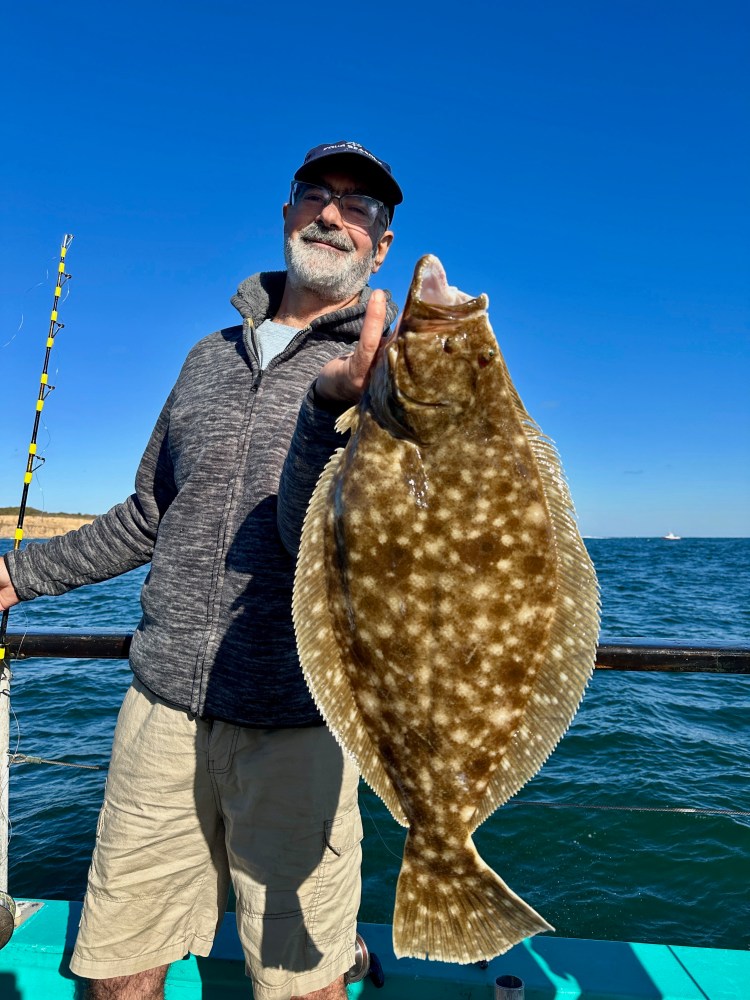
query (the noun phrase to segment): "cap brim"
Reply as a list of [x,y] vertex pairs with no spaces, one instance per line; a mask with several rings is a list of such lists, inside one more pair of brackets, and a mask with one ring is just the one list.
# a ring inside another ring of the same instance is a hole
[[376,163],[365,156],[348,152],[338,152],[318,157],[299,168],[293,177],[297,180],[308,181],[319,179],[321,173],[331,169],[341,170],[363,180],[372,195],[392,207],[403,202],[403,195],[399,186],[390,174]]

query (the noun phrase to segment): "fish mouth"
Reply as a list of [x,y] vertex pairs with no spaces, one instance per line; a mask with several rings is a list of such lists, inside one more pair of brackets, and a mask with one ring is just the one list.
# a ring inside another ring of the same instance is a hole
[[404,310],[402,322],[413,325],[421,320],[436,322],[455,322],[488,311],[488,295],[471,296],[457,288],[448,284],[446,273],[441,262],[436,256],[429,254],[423,256],[417,263]]
[[439,305],[459,305],[473,300],[471,296],[461,291],[457,287],[448,285],[446,272],[440,260],[435,255],[424,255],[418,263],[415,274],[415,290],[418,297],[424,303]]
[[426,445],[455,432],[471,409],[476,398],[480,369],[490,363],[484,355],[491,356],[493,352],[489,342],[494,342],[486,315],[488,300],[486,295],[474,297],[448,286],[444,269],[438,258],[428,254],[418,262],[400,322],[385,344],[380,363],[376,365],[368,387],[368,397],[375,419],[395,437],[404,438]]

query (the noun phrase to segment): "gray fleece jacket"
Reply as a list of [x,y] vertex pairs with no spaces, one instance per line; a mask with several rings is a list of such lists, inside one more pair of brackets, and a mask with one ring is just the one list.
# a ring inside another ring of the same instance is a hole
[[[307,502],[321,469],[334,449],[345,441],[333,428],[339,409],[316,399],[313,383],[321,368],[329,359],[351,350],[359,335],[370,288],[365,288],[357,305],[317,318],[261,371],[254,345],[254,326],[275,313],[283,292],[285,272],[269,272],[246,279],[232,300],[245,322],[210,335],[194,346],[158,419],[137,472],[134,495],[84,527],[60,537],[4,555],[19,599],[56,594],[112,577],[152,561],[141,595],[143,617],[133,638],[130,660],[134,673],[152,691],[169,702],[202,717],[217,718],[247,726],[269,728],[317,725],[322,722],[307,690],[298,661],[291,617],[291,601],[296,549]],[[392,324],[398,309],[388,296],[387,322]]]

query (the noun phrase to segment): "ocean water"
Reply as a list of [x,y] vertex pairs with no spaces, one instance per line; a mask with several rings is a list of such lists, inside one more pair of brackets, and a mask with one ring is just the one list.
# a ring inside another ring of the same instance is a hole
[[[537,776],[479,829],[475,838],[480,852],[517,893],[538,909],[563,936],[750,948],[750,676],[643,674],[597,671],[570,730]],[[620,642],[630,639],[750,644],[750,539],[610,539],[587,539],[602,589],[602,642]],[[20,763],[12,768],[10,806],[12,823],[10,889],[17,896],[82,899],[106,771]],[[115,716],[131,675],[125,662],[50,659],[19,661],[14,666],[11,751],[76,764],[106,766]],[[17,607],[11,614],[11,629],[134,628],[139,618],[138,595],[145,567],[112,581]],[[377,799],[363,786],[361,798],[365,829],[362,920],[390,922],[404,834]]]

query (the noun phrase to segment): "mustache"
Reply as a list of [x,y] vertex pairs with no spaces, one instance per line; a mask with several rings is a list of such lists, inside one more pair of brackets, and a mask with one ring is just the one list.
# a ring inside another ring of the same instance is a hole
[[313,241],[323,243],[338,249],[346,251],[351,251],[355,249],[354,243],[346,233],[328,229],[320,225],[317,221],[314,221],[299,231],[299,237],[303,240],[307,242]]

